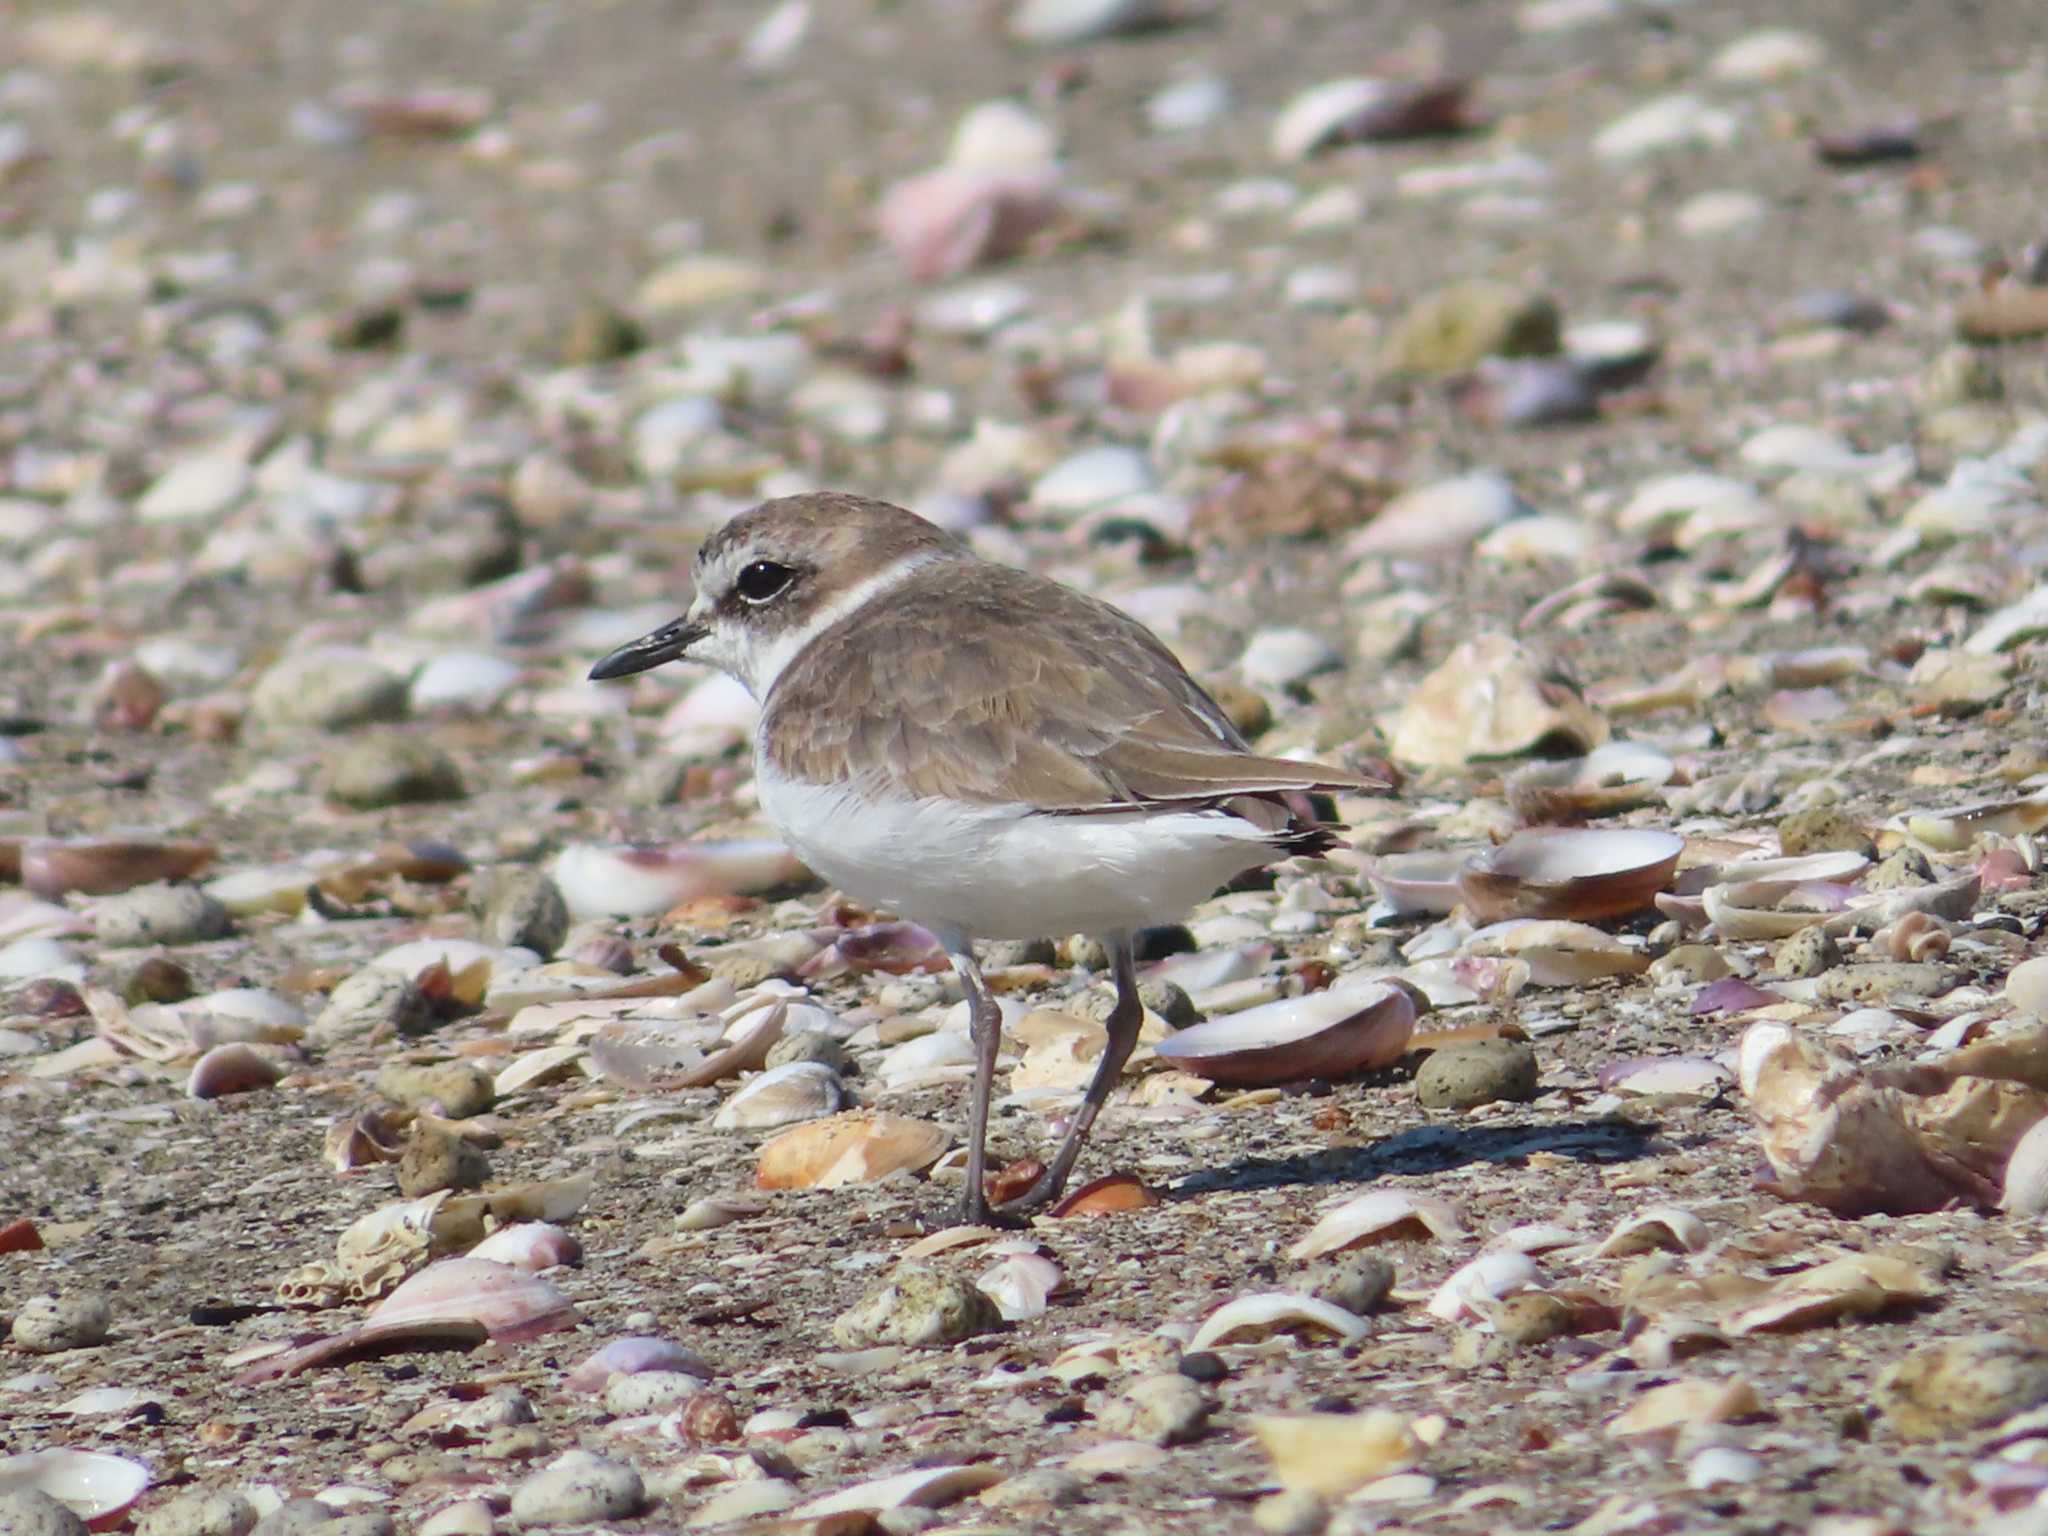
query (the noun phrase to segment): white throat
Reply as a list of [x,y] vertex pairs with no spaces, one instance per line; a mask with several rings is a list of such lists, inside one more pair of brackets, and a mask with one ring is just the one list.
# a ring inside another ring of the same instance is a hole
[[955,558],[942,552],[928,550],[912,554],[850,586],[818,609],[804,625],[760,642],[733,636],[734,644],[717,632],[693,649],[693,654],[734,674],[757,700],[764,701],[784,670],[818,636],[868,603],[901,583],[916,570],[939,559]]

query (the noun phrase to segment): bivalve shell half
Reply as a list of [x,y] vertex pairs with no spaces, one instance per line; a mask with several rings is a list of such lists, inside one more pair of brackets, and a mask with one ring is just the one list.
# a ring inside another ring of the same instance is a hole
[[712,1123],[715,1128],[731,1130],[776,1128],[830,1115],[842,1107],[845,1097],[840,1077],[829,1067],[819,1062],[797,1061],[766,1069],[735,1092],[715,1113]]
[[2048,1215],[2048,1118],[2038,1123],[2021,1138],[2009,1160],[2004,1174],[2001,1207],[2010,1214],[2028,1216]]
[[1155,1054],[1198,1076],[1232,1086],[1265,1086],[1314,1078],[1336,1078],[1392,1064],[1406,1051],[1415,1024],[1416,1006],[1408,991],[1384,982],[1342,984],[1329,990],[1262,1005],[1183,1030],[1158,1043]]
[[1633,914],[1651,905],[1655,896],[1669,886],[1685,841],[1674,834],[1645,829],[1533,829],[1519,832],[1497,847],[1472,859],[1460,876],[1460,886],[1477,922],[1490,924],[1512,918],[1560,918],[1583,921]]
[[871,1512],[908,1507],[935,1508],[991,1486],[1006,1475],[1001,1467],[991,1464],[921,1468],[861,1483],[811,1501],[790,1512],[794,1518],[810,1519],[849,1512]]
[[1325,1213],[1306,1235],[1289,1248],[1287,1258],[1298,1263],[1349,1249],[1392,1240],[1429,1238],[1448,1243],[1469,1235],[1456,1210],[1448,1202],[1403,1190],[1374,1190],[1346,1201]]
[[802,1124],[772,1139],[761,1148],[755,1181],[760,1188],[830,1188],[879,1180],[900,1169],[917,1170],[930,1166],[948,1146],[952,1136],[940,1126],[914,1118],[858,1109]]
[[1442,915],[1451,912],[1462,898],[1458,877],[1477,850],[1468,848],[1424,851],[1387,855],[1373,860],[1366,871],[1375,889],[1396,915],[1423,914]]
[[1190,1353],[1209,1349],[1226,1342],[1245,1342],[1245,1335],[1261,1338],[1280,1332],[1298,1333],[1312,1330],[1332,1334],[1347,1341],[1366,1336],[1371,1326],[1363,1319],[1334,1304],[1311,1296],[1282,1292],[1252,1294],[1229,1302],[1205,1318],[1186,1348]]

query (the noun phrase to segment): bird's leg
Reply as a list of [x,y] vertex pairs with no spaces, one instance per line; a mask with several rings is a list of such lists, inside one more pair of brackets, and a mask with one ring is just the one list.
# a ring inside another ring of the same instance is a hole
[[1047,1171],[1022,1195],[1000,1207],[1005,1214],[1028,1212],[1049,1204],[1059,1197],[1093,1124],[1137,1042],[1143,1018],[1130,936],[1117,934],[1109,942],[1117,991],[1116,1003],[1106,1022],[1108,1040],[1083,1099]]
[[985,1192],[986,1137],[995,1069],[1000,1045],[1002,1020],[1001,1008],[989,991],[974,958],[971,940],[962,934],[945,936],[946,947],[966,994],[976,1059],[969,1119],[966,1182],[960,1218],[963,1225],[987,1225],[991,1216]]

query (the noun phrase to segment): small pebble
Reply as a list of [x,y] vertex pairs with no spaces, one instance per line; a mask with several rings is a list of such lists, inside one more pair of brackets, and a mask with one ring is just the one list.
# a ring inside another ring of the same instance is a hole
[[483,1151],[465,1137],[422,1122],[415,1124],[404,1148],[398,1166],[398,1183],[401,1194],[411,1199],[446,1190],[455,1191],[480,1189],[490,1177],[490,1164]]
[[906,1265],[833,1322],[832,1338],[843,1347],[854,1349],[875,1345],[946,1346],[999,1327],[1002,1319],[994,1302],[966,1280],[920,1266]]
[[1386,1299],[1395,1282],[1395,1268],[1387,1259],[1376,1254],[1356,1251],[1339,1253],[1310,1265],[1303,1273],[1300,1284],[1306,1293],[1360,1316],[1368,1315]]
[[86,1536],[88,1526],[70,1507],[39,1489],[27,1486],[0,1490],[0,1536]]
[[1328,1506],[1323,1497],[1311,1488],[1281,1490],[1259,1499],[1252,1509],[1252,1520],[1259,1530],[1273,1536],[1317,1536],[1329,1523]]
[[432,1030],[438,1023],[430,1000],[412,981],[394,971],[370,966],[354,972],[335,987],[327,1004],[309,1027],[309,1038],[317,1043],[330,1045],[366,1036],[381,1030],[393,1031],[402,1036],[419,1036]]
[[1467,1110],[1495,1102],[1527,1102],[1536,1096],[1540,1071],[1534,1050],[1522,1041],[1492,1040],[1453,1046],[1433,1051],[1418,1070],[1415,1081],[1418,1100],[1425,1108]]
[[1147,1440],[1165,1447],[1199,1438],[1216,1406],[1213,1397],[1199,1384],[1178,1370],[1139,1378],[1095,1412],[1096,1424],[1108,1434]]
[[149,1510],[135,1524],[135,1536],[245,1536],[256,1527],[256,1507],[237,1489],[194,1489]]
[[151,885],[102,899],[91,909],[97,939],[108,948],[185,945],[222,938],[230,932],[233,923],[225,907],[195,886]]
[[520,1484],[511,1497],[512,1519],[523,1525],[562,1525],[626,1519],[638,1513],[646,1500],[641,1476],[630,1466],[577,1449],[565,1453]]
[[317,1529],[325,1536],[331,1536],[330,1528],[338,1516],[333,1507],[315,1498],[302,1496],[287,1499],[261,1517],[251,1529],[251,1536],[306,1536]]
[[571,915],[558,885],[541,870],[525,867],[506,867],[487,872],[472,897],[482,905],[481,939],[500,948],[524,947],[548,959],[556,953],[567,936]]
[[1842,956],[1838,947],[1820,924],[1813,924],[1781,940],[1773,953],[1773,968],[1779,976],[1790,978],[1807,978],[1819,976],[1842,964]]
[[1835,806],[1821,806],[1795,812],[1780,819],[1776,828],[1782,853],[1789,856],[1837,850],[1861,852],[1868,857],[1875,857],[1874,845],[1861,823]]
[[253,717],[267,725],[341,731],[367,723],[400,719],[407,708],[407,682],[365,652],[342,648],[321,648],[294,654],[278,662],[257,681],[251,700]]
[[329,792],[335,800],[358,809],[377,809],[400,805],[438,802],[460,799],[467,793],[461,771],[450,756],[429,741],[413,737],[386,734],[351,742],[336,760],[330,777]]
[[16,1310],[9,1337],[15,1347],[31,1354],[52,1354],[98,1346],[109,1337],[114,1314],[106,1298],[81,1292],[58,1295],[35,1295],[24,1300]]
[[495,1103],[495,1088],[491,1075],[469,1062],[452,1061],[419,1065],[393,1064],[381,1070],[374,1081],[377,1091],[401,1106],[424,1108],[439,1105],[439,1113],[450,1119],[462,1119],[487,1112]]

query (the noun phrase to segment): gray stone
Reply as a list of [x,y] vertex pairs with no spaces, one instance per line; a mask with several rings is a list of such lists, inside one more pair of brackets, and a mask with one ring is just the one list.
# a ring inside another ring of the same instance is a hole
[[523,1525],[577,1524],[628,1518],[639,1511],[646,1500],[641,1476],[630,1466],[583,1451],[568,1451],[523,1481],[511,1497],[512,1519]]
[[86,1293],[33,1296],[22,1302],[15,1315],[9,1338],[15,1347],[32,1354],[51,1354],[97,1346],[106,1340],[112,1328],[112,1310],[106,1298]]
[[1525,1102],[1535,1097],[1539,1075],[1538,1060],[1529,1045],[1516,1041],[1496,1040],[1471,1042],[1434,1051],[1423,1063],[1415,1078],[1418,1101],[1427,1108],[1467,1110],[1498,1101]]
[[1396,1280],[1394,1266],[1386,1259],[1374,1253],[1344,1252],[1315,1262],[1303,1274],[1303,1288],[1307,1293],[1359,1316],[1367,1315],[1384,1301]]
[[857,1072],[858,1066],[852,1055],[841,1042],[820,1031],[800,1031],[779,1038],[767,1053],[763,1066],[769,1069],[796,1063],[812,1063],[824,1066],[842,1075]]
[[1009,1509],[1034,1506],[1063,1507],[1083,1502],[1087,1487],[1078,1476],[1059,1467],[1036,1467],[1007,1478],[983,1491],[978,1501],[987,1507]]
[[327,1530],[337,1518],[336,1512],[331,1506],[311,1497],[289,1498],[257,1521],[250,1536],[302,1536],[316,1529]]
[[1214,1398],[1196,1382],[1177,1371],[1138,1378],[1100,1408],[1095,1415],[1098,1426],[1109,1434],[1147,1440],[1165,1447],[1180,1444],[1200,1437],[1215,1406]]
[[325,647],[297,653],[279,660],[256,683],[251,700],[252,713],[259,722],[274,726],[340,731],[365,723],[402,719],[407,709],[407,682],[364,651],[343,647]]
[[1778,975],[1788,978],[1808,978],[1822,975],[1843,963],[1839,948],[1821,925],[1817,923],[1789,936],[1779,943],[1773,953],[1773,966]]
[[467,1138],[430,1125],[416,1123],[401,1155],[398,1167],[399,1192],[411,1200],[444,1190],[462,1191],[481,1188],[490,1176],[490,1164],[483,1151]]
[[230,932],[233,923],[225,906],[196,887],[163,884],[146,886],[100,900],[91,910],[98,942],[109,948],[182,945],[222,938]]
[[[258,1512],[249,1500],[237,1489],[194,1489],[149,1510],[137,1523],[137,1536],[245,1536],[258,1526]],[[332,1512],[322,1505],[323,1518],[332,1518]]]
[[351,743],[334,763],[328,791],[335,800],[358,809],[376,809],[399,805],[441,802],[463,798],[466,790],[459,768],[448,755],[432,743],[418,737],[382,734]]
[[550,959],[561,948],[571,924],[567,904],[558,886],[545,872],[533,868],[512,866],[488,871],[480,880],[475,899],[481,908],[483,941],[500,947],[523,947]]
[[966,1280],[916,1265],[905,1265],[836,1320],[831,1331],[836,1342],[850,1349],[873,1345],[946,1346],[999,1327],[1002,1319],[995,1303]]
[[488,1073],[468,1062],[452,1061],[419,1065],[393,1064],[380,1071],[375,1081],[377,1091],[400,1105],[419,1109],[437,1105],[441,1114],[448,1119],[463,1119],[488,1111],[495,1103],[495,1084]]
[[431,1002],[413,982],[398,973],[372,966],[355,972],[335,987],[327,1004],[310,1026],[309,1037],[316,1043],[331,1044],[369,1035],[384,1028],[405,1036],[419,1036],[432,1030],[437,1022]]
[[66,1505],[38,1489],[24,1487],[0,1493],[0,1536],[86,1536],[88,1528],[80,1516]]

